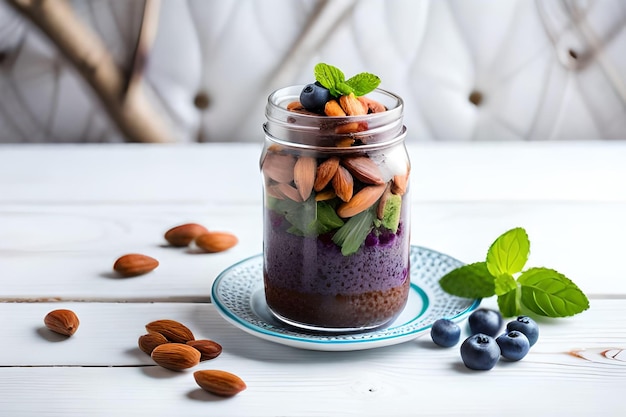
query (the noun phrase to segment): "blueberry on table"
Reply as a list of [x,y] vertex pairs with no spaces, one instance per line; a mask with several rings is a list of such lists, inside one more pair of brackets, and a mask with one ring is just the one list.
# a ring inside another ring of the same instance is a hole
[[462,359],[466,367],[475,370],[489,370],[495,366],[501,354],[500,349],[494,338],[486,334],[478,333],[467,338],[461,345],[460,351]]
[[300,102],[306,110],[317,113],[324,113],[325,104],[332,98],[329,90],[317,82],[305,86],[301,92],[300,97]]
[[509,322],[506,327],[508,331],[516,330],[524,334],[527,338],[531,347],[535,344],[538,339],[539,333],[539,328],[536,322],[531,318],[527,316],[518,316],[516,320]]
[[435,321],[432,326],[431,331],[431,337],[434,343],[443,347],[451,347],[459,343],[461,331],[459,326],[451,320],[442,318]]
[[501,354],[503,357],[512,361],[517,361],[526,356],[530,348],[530,344],[527,337],[522,333],[516,330],[512,330],[496,338],[496,342],[500,348]]
[[468,322],[470,329],[472,335],[482,333],[494,337],[499,334],[503,324],[503,320],[501,314],[495,310],[481,308],[475,311],[468,317]]

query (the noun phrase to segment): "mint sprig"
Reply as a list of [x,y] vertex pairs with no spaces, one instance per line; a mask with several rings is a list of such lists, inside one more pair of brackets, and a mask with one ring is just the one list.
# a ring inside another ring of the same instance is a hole
[[337,97],[344,95],[348,95],[352,93],[356,96],[362,96],[367,94],[377,88],[380,83],[380,77],[366,72],[360,73],[346,80],[343,72],[336,67],[323,63],[318,63],[314,68],[314,75],[317,81],[323,86],[329,90],[332,96]]
[[443,290],[453,295],[469,298],[484,298],[496,295],[499,309],[504,316],[508,317],[522,314],[523,307],[537,314],[550,317],[565,317],[577,314],[590,308],[588,298],[571,280],[555,270],[546,268],[530,268],[523,271],[530,252],[530,241],[524,228],[514,228],[504,233],[495,240],[487,252],[486,261],[465,265],[449,272],[439,281]]

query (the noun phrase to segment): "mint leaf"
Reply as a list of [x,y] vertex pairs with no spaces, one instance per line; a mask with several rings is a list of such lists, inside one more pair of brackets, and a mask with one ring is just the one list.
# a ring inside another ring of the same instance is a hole
[[377,88],[381,81],[379,77],[373,74],[364,72],[356,75],[347,80],[345,83],[351,87],[353,93],[357,96],[363,96],[367,94]]
[[538,314],[550,317],[567,317],[581,312],[589,308],[589,301],[585,295],[573,282],[563,275],[554,270],[546,268],[531,268],[520,275],[518,281],[521,286],[521,301],[523,305],[532,311]]
[[341,249],[343,255],[348,256],[356,252],[364,242],[366,238],[373,226],[373,222],[376,216],[371,208],[350,218],[335,234],[332,239]]
[[319,83],[330,91],[331,95],[338,97],[343,94],[340,85],[345,85],[345,76],[343,72],[334,66],[323,63],[318,63],[314,68],[314,76]]
[[479,262],[462,266],[451,271],[441,278],[439,282],[444,291],[457,296],[467,298],[483,298],[495,295],[494,278],[489,273],[485,262]]
[[508,274],[501,274],[495,278],[495,295],[502,295],[512,290],[517,288],[517,284],[515,279],[512,275]]
[[499,309],[501,313],[504,317],[509,317],[516,316],[521,314],[520,297],[520,289],[516,285],[515,289],[505,293],[498,296],[497,301]]
[[343,226],[345,222],[337,215],[335,210],[332,205],[331,205],[325,201],[321,201],[317,203],[317,233],[322,234]]
[[491,274],[495,277],[497,277],[503,274],[508,274],[512,275],[521,271],[526,263],[529,255],[530,243],[526,231],[522,228],[515,228],[506,232],[496,239],[490,247],[487,254],[487,266]]

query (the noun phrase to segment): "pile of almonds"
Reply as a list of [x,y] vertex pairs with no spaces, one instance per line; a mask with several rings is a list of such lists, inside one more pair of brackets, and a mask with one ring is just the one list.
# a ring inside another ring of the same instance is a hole
[[[202,251],[208,253],[215,253],[227,250],[235,246],[238,242],[237,237],[231,233],[220,231],[210,231],[205,227],[199,224],[193,223],[187,223],[172,228],[167,231],[164,236],[166,241],[173,247],[185,247],[193,244]],[[155,269],[159,266],[159,262],[155,258],[142,254],[132,253],[121,256],[117,259],[113,266],[114,271],[122,277],[133,277],[145,274]]]
[[[145,327],[148,333],[139,337],[138,342],[139,349],[148,354],[161,367],[175,371],[181,371],[194,367],[202,361],[214,359],[222,353],[221,345],[211,340],[196,340],[191,330],[181,323],[174,320],[163,319],[148,323]],[[194,372],[194,378],[199,386],[206,391],[221,396],[233,396],[246,389],[246,385],[242,379],[231,373],[220,370],[201,370]]]
[[318,163],[318,159],[307,155],[296,156],[284,151],[280,146],[270,146],[264,159],[262,167],[266,182],[266,191],[269,196],[279,199],[289,199],[299,203],[307,200],[314,190],[316,201],[330,200],[337,197],[343,202],[335,209],[339,217],[348,218],[362,212],[378,201],[377,215],[381,218],[388,193],[402,195],[406,192],[409,175],[409,169],[388,179],[384,177],[378,165],[366,155],[338,157],[333,155]]

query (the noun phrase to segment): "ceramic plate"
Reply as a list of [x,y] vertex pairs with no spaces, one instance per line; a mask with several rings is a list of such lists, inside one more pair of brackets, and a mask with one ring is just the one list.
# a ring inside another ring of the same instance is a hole
[[298,348],[314,350],[337,351],[362,350],[392,345],[411,340],[429,330],[434,321],[444,317],[456,321],[461,320],[478,307],[480,300],[461,298],[447,294],[440,288],[438,280],[449,271],[464,264],[460,261],[438,252],[418,246],[412,246],[410,256],[411,272],[411,286],[406,307],[397,319],[386,327],[371,331],[343,334],[306,332],[281,323],[270,312],[265,302],[263,283],[263,260],[261,254],[244,260],[228,268],[217,277],[212,288],[212,300],[218,311],[227,321],[247,332],[263,339]]

